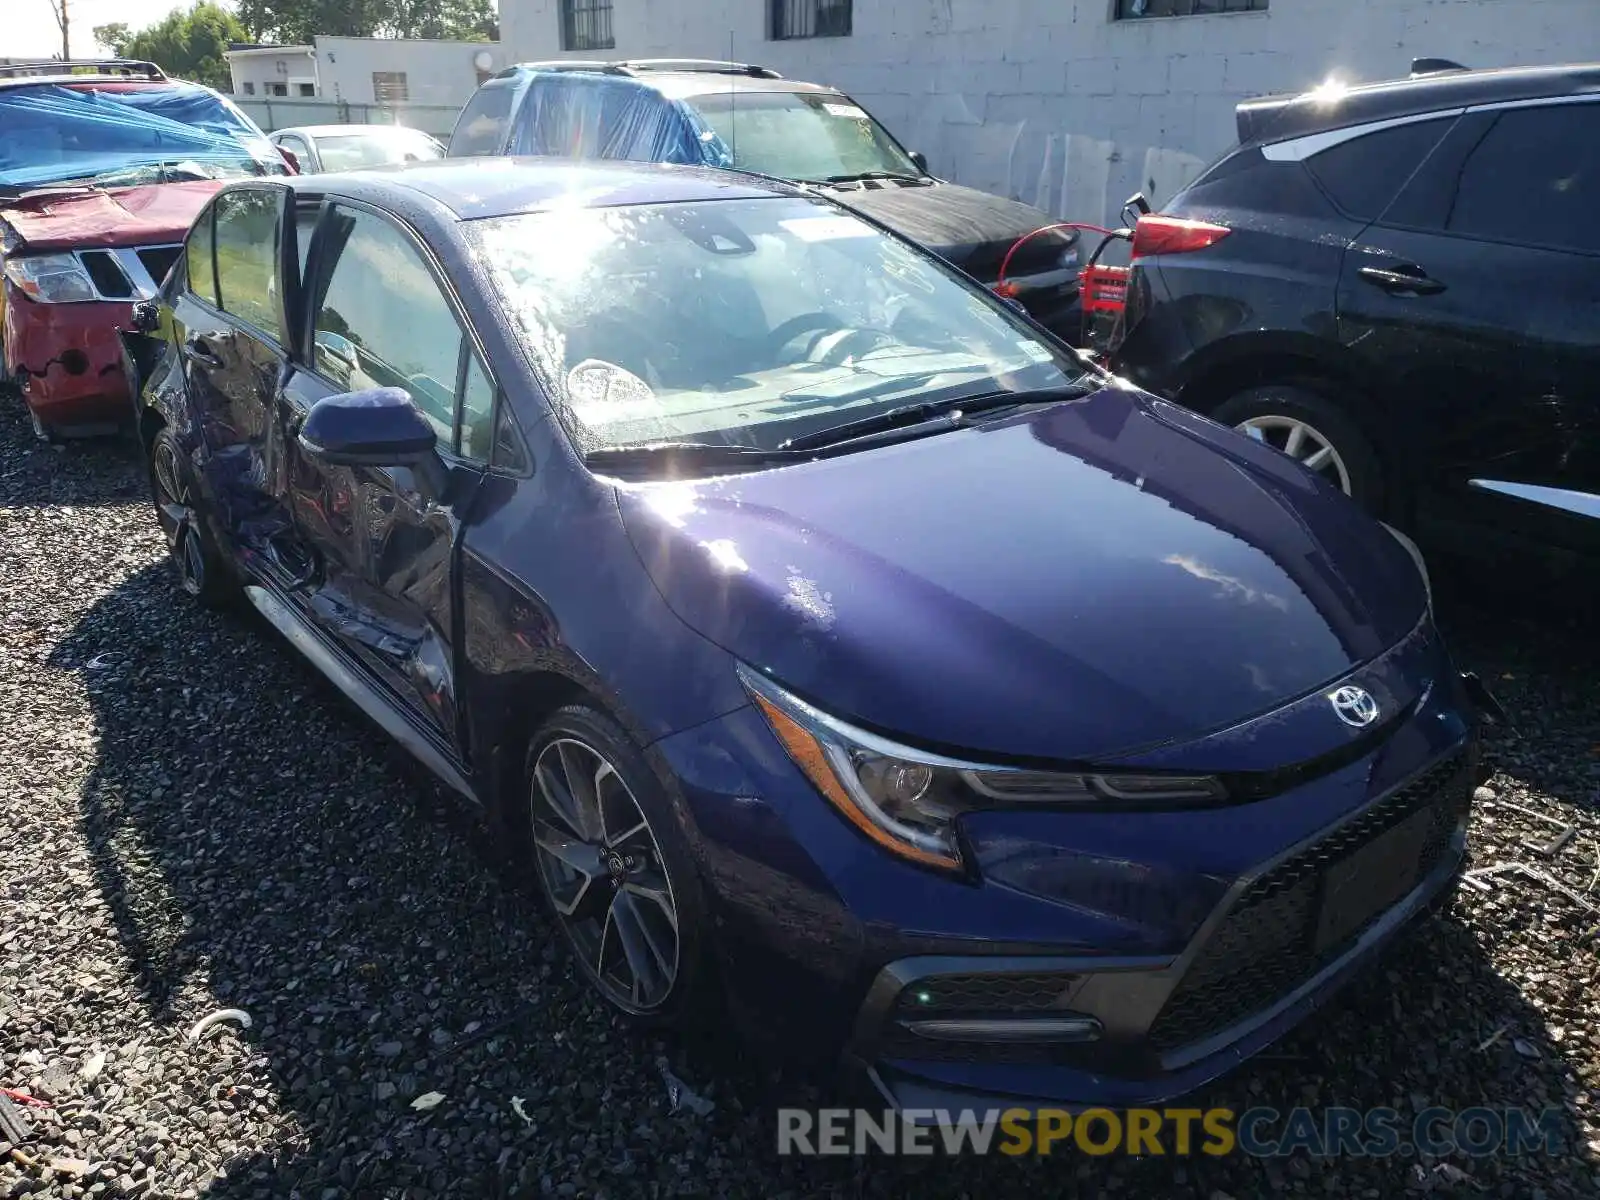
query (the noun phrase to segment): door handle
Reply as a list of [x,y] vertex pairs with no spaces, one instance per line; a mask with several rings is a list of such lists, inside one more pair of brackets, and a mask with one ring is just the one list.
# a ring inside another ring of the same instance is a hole
[[214,369],[220,369],[223,365],[222,359],[215,353],[204,339],[199,337],[191,337],[183,343],[182,350],[183,355],[190,360],[202,366]]
[[1362,279],[1392,294],[1433,295],[1445,292],[1446,285],[1430,277],[1418,267],[1409,267],[1398,269],[1389,269],[1374,267],[1360,268],[1359,274]]

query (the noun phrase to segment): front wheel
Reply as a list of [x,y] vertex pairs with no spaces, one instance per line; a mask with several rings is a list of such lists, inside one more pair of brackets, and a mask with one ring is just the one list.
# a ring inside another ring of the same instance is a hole
[[689,850],[665,791],[628,735],[608,717],[581,704],[561,709],[542,726],[529,748],[527,774],[530,839],[537,881],[585,977],[604,1001],[627,1017],[644,1024],[682,1026],[693,1017],[706,972],[704,948],[705,910]]
[[238,594],[236,584],[221,555],[211,543],[193,503],[194,496],[183,451],[168,429],[162,427],[151,441],[149,468],[153,502],[182,590],[206,607],[224,607]]
[[1385,496],[1382,465],[1378,455],[1355,421],[1334,403],[1304,386],[1283,384],[1253,388],[1230,397],[1210,414],[1214,419],[1288,455],[1349,496],[1370,513],[1382,514]]

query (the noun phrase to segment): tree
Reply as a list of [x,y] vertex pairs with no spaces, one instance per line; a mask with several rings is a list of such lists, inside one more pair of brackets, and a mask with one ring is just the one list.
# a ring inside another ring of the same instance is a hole
[[65,60],[70,58],[70,38],[68,0],[47,0],[51,7],[53,15],[61,35],[61,43],[62,49],[61,58]]
[[92,34],[97,45],[114,56],[121,56],[132,35],[130,27],[126,23],[114,22],[92,27]]
[[442,39],[480,41],[497,39],[498,24],[494,0],[238,0],[238,15],[252,38],[295,44],[309,44],[316,35]]
[[201,0],[187,11],[175,11],[162,21],[132,34],[126,24],[116,23],[94,27],[94,37],[115,55],[154,62],[170,75],[200,83],[225,91],[231,89],[231,73],[223,55],[233,43],[249,40],[245,27],[233,13],[211,0]]

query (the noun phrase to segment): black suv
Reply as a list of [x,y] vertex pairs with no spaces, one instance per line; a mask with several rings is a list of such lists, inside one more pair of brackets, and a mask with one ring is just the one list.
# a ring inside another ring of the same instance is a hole
[[1600,554],[1600,65],[1477,71],[1421,60],[1408,80],[1248,102],[1238,108],[1239,145],[1136,230],[1133,269],[1117,368],[1134,381],[1289,452],[1371,509],[1449,548],[1531,547],[1592,565]]

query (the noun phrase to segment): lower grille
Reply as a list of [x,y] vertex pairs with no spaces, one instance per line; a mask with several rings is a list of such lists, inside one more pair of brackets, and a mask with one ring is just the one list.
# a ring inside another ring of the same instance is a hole
[[981,974],[933,976],[908,986],[896,999],[897,1015],[922,1019],[938,1016],[1005,1016],[1063,1008],[1072,986],[1081,977],[1063,973]]
[[1081,1054],[1082,1045],[967,1043],[924,1038],[904,1027],[900,1022],[955,1017],[1013,1017],[1044,1016],[1067,1009],[1069,999],[1083,976],[1060,972],[933,975],[909,984],[896,999],[880,1052],[886,1056],[927,1060],[1032,1063],[1048,1063]]
[[[1330,924],[1325,909],[1330,878],[1338,877],[1343,892],[1400,899],[1440,863],[1470,805],[1472,789],[1471,762],[1465,751],[1446,759],[1313,844],[1264,873],[1243,892],[1207,940],[1150,1030],[1150,1042],[1160,1052],[1181,1048],[1220,1031],[1265,1008],[1295,989],[1340,955],[1388,909],[1384,906],[1349,925]],[[1388,834],[1407,839],[1408,850],[1398,858],[1380,855],[1369,863],[1357,855]]]

